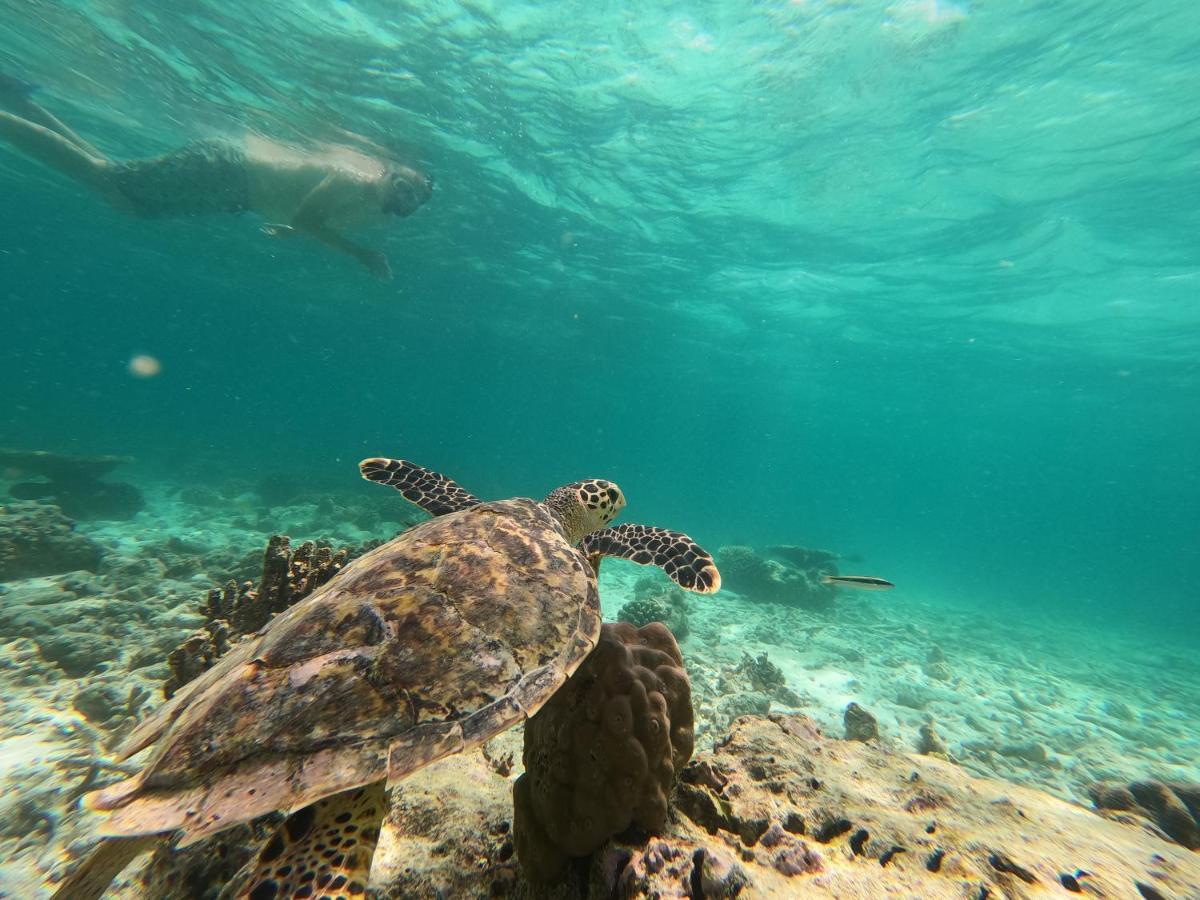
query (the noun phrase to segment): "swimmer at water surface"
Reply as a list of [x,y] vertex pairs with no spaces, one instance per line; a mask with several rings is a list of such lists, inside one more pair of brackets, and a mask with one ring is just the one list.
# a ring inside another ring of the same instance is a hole
[[263,233],[275,237],[304,235],[357,260],[379,279],[392,277],[385,254],[346,238],[342,230],[409,216],[430,198],[433,184],[426,174],[343,146],[307,151],[251,135],[239,142],[200,139],[157,158],[111,160],[33,99],[33,87],[0,73],[0,138],[30,157],[88,187],[122,211],[150,219],[222,213],[256,212],[264,218]]

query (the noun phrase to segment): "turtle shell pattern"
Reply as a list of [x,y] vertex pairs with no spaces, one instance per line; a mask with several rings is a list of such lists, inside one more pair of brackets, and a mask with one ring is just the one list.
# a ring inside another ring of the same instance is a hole
[[232,825],[275,810],[291,811],[337,792],[386,778],[390,784],[434,760],[480,743],[537,711],[592,650],[601,628],[596,574],[583,555],[567,543],[561,526],[543,505],[527,498],[483,504],[424,522],[356,560],[318,591],[271,621],[263,631],[239,645],[137,729],[122,750],[126,756],[156,744],[141,774],[88,796],[92,808],[112,811],[102,829],[107,835],[133,835],[182,829],[181,847]]

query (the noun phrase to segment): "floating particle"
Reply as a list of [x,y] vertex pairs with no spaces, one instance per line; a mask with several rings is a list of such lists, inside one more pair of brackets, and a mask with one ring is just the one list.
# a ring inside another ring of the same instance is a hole
[[162,365],[158,359],[149,355],[140,354],[135,356],[129,361],[128,370],[132,376],[143,378],[151,378],[160,374],[162,370]]

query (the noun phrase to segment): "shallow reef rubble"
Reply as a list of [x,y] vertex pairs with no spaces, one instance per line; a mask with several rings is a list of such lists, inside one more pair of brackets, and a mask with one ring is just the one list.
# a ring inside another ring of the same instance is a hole
[[[513,775],[500,775],[480,752],[445,760],[406,780],[395,792],[372,872],[372,889],[379,898],[508,897],[524,900],[606,900],[610,898],[772,898],[817,897],[870,900],[886,896],[941,898],[1023,898],[1072,894],[1131,900],[1195,897],[1200,880],[1200,854],[1191,853],[1136,824],[1112,820],[1041,792],[994,780],[975,778],[957,765],[878,744],[831,739],[803,716],[743,717],[712,747],[698,751],[680,775],[668,821],[659,835],[630,832],[614,838],[549,886],[527,880],[516,858],[511,825]],[[512,747],[519,738],[511,733],[498,740]]]
[[77,678],[89,677],[121,680],[130,673],[160,663],[180,631],[192,628],[199,623],[188,602],[189,585],[162,585],[163,595],[152,604],[129,599],[120,579],[110,574],[83,571],[13,582],[0,587],[0,642],[22,637],[37,647],[43,661],[58,668],[60,677]]
[[0,468],[9,480],[30,477],[41,479],[37,481],[20,481],[10,486],[9,495],[20,500],[36,500],[54,504],[70,517],[83,520],[102,519],[128,520],[145,507],[145,501],[141,491],[133,484],[103,480],[104,476],[118,466],[133,461],[130,457],[108,455],[94,456],[4,448],[0,448]]
[[716,558],[725,587],[756,603],[769,603],[797,607],[811,611],[827,611],[833,607],[837,589],[821,582],[822,575],[837,574],[836,555],[829,551],[817,551],[789,545],[777,545],[773,550],[782,552],[781,559],[773,559],[758,553],[752,546],[728,545],[717,550]]
[[288,475],[277,473],[257,480],[229,479],[217,484],[195,484],[179,488],[173,496],[188,510],[227,516],[232,527],[262,533],[279,532],[329,536],[332,528],[348,526],[361,533],[384,537],[396,534],[427,518],[427,514],[397,497],[370,491],[352,496],[311,490],[301,472]]

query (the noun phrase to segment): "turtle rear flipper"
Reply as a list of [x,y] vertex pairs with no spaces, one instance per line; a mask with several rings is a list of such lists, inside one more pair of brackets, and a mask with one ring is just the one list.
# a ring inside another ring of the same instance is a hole
[[635,524],[624,524],[591,532],[583,538],[579,549],[598,567],[600,557],[609,556],[627,559],[637,564],[658,566],[682,588],[698,593],[713,593],[720,589],[721,579],[712,556],[686,534],[655,527]]
[[74,870],[58,887],[50,900],[98,900],[107,890],[113,880],[139,854],[150,849],[162,839],[162,835],[145,835],[132,837],[105,838],[93,849],[87,859]]
[[334,794],[289,815],[233,884],[240,885],[235,893],[223,892],[221,897],[239,900],[285,900],[304,897],[316,900],[365,896],[371,862],[379,836],[382,819],[386,810],[384,781],[379,781],[358,788]]
[[435,516],[458,511],[480,504],[481,500],[468,492],[450,478],[407,461],[381,458],[372,458],[361,461],[359,466],[363,479],[394,487],[406,499]]

